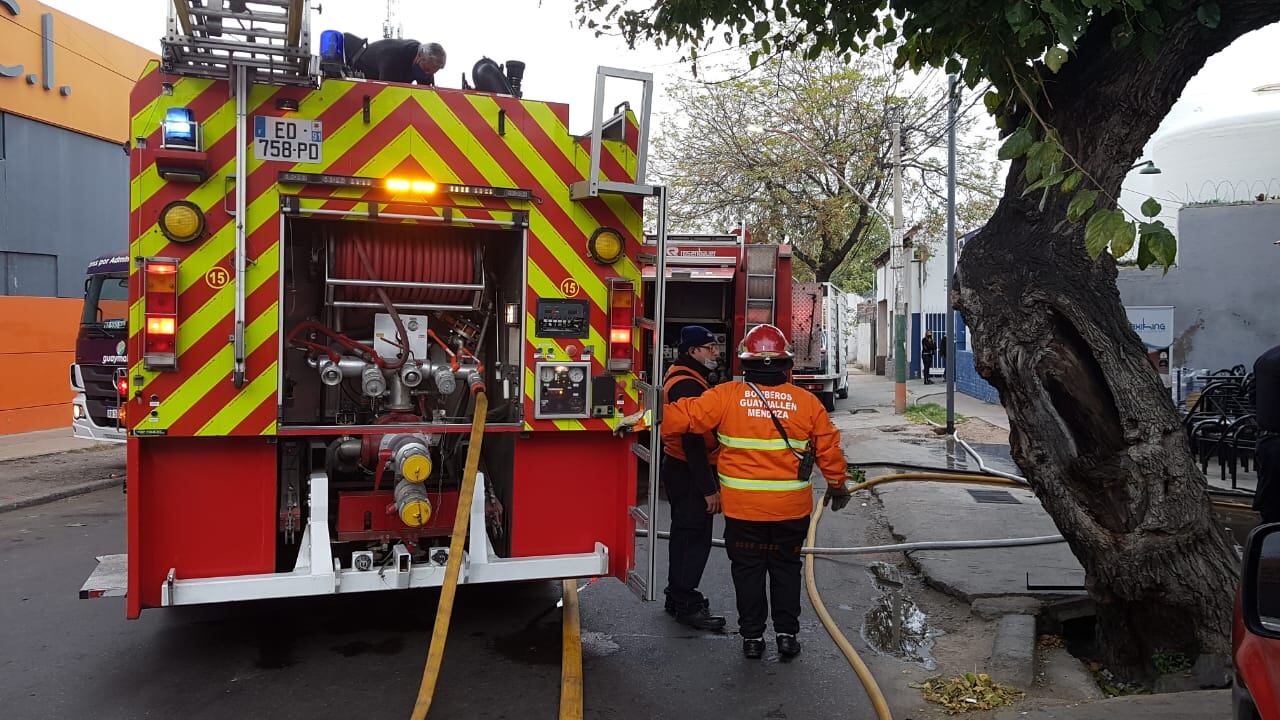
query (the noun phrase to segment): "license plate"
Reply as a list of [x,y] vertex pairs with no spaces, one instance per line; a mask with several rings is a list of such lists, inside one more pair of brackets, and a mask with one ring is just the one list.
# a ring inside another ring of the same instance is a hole
[[265,116],[254,116],[254,145],[255,159],[262,161],[281,161],[293,163],[321,163],[323,135],[321,121],[289,119]]
[[119,415],[119,411],[118,407],[106,407],[106,417],[109,419],[118,419]]

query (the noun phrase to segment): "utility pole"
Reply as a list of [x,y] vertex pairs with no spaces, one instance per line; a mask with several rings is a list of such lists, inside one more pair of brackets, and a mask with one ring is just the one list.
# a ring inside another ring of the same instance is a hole
[[946,359],[944,368],[946,387],[946,429],[948,434],[955,434],[955,411],[954,407],[955,393],[955,337],[954,280],[956,257],[956,187],[957,183],[956,128],[959,99],[958,77],[953,74],[948,77],[948,153],[947,208],[946,230],[947,236],[947,254],[945,338]]
[[891,111],[891,128],[893,167],[892,174],[894,211],[891,232],[891,253],[897,256],[894,302],[896,306],[894,327],[895,341],[895,410],[897,414],[905,413],[907,405],[908,330],[909,324],[907,297],[909,290],[908,270],[909,266],[904,240],[902,212],[901,141],[901,109],[895,106]]

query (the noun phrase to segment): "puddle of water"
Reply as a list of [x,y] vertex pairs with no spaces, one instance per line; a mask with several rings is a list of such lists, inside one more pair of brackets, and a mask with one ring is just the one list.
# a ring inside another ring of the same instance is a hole
[[584,656],[605,657],[615,654],[620,648],[619,644],[610,636],[601,632],[587,631],[581,633],[582,652]]
[[922,666],[926,670],[936,670],[936,660],[930,655],[936,633],[930,630],[926,615],[904,590],[900,573],[896,566],[878,561],[869,567],[876,585],[882,593],[873,606],[866,614],[862,630],[863,639],[876,650]]
[[1260,523],[1260,517],[1258,513],[1251,510],[1215,507],[1214,514],[1218,522],[1229,529],[1237,545],[1243,547],[1250,531]]

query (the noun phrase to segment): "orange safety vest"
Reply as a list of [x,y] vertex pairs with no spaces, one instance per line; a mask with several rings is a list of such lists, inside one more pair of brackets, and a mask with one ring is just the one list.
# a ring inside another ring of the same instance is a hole
[[[687,379],[692,380],[702,387],[704,392],[710,388],[706,380],[697,372],[687,367],[672,365],[665,374],[663,387],[664,397],[668,396],[676,383]],[[680,434],[669,436],[663,431],[663,447],[666,454],[682,461],[687,461]],[[716,464],[719,451],[719,442],[713,432],[708,431],[703,433],[704,442],[707,449],[708,461],[711,466]]]
[[[829,484],[834,486],[844,481],[846,465],[840,442],[840,435],[820,401],[810,392],[790,383],[772,387],[757,386],[764,397],[764,402],[747,383],[734,381],[720,385],[695,398],[685,398],[664,406],[663,438],[677,437],[682,433],[715,431],[721,446],[717,466],[721,487],[722,508],[728,518],[757,521],[777,521],[803,518],[810,514],[813,499],[810,481],[797,479],[799,464],[796,452],[802,453],[812,444],[816,453],[816,464]],[[793,453],[779,434],[765,406],[765,401],[787,433]]]

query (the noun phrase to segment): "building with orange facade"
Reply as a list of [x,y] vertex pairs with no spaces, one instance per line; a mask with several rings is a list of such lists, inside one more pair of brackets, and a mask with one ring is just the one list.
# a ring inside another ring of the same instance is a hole
[[0,337],[7,339],[0,351],[0,377],[6,378],[0,398],[0,435],[69,426],[71,414],[68,368],[74,360],[74,344],[80,318],[86,266],[99,255],[125,251],[128,244],[128,199],[129,94],[153,53],[33,0],[0,0]]

